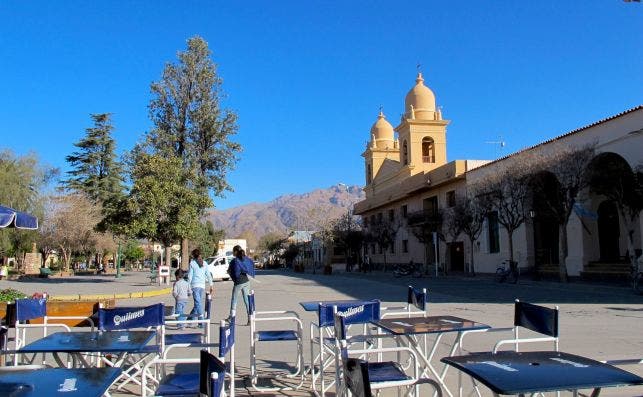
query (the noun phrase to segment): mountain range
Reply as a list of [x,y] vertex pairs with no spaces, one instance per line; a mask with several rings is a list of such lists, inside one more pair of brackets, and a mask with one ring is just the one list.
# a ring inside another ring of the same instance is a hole
[[340,183],[325,189],[318,189],[302,194],[289,194],[278,197],[268,203],[253,203],[224,210],[212,209],[206,213],[205,219],[211,221],[216,229],[223,229],[227,238],[246,238],[250,246],[254,247],[258,239],[269,233],[286,234],[293,230],[317,230],[327,221],[338,217],[352,209],[355,203],[364,199],[364,193],[360,186],[350,186]]

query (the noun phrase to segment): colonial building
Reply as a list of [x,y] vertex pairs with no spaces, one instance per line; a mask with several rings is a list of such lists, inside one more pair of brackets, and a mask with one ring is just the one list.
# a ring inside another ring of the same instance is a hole
[[[398,125],[394,129],[381,111],[370,131],[370,138],[363,153],[365,168],[365,199],[354,206],[354,214],[361,215],[370,241],[366,244],[364,253],[376,264],[415,262],[425,264],[432,272],[437,266],[448,271],[463,271],[472,251],[477,272],[493,272],[501,262],[509,257],[507,236],[490,211],[479,238],[471,245],[463,235],[441,240],[433,238],[441,223],[439,210],[454,206],[458,198],[465,197],[468,188],[486,175],[499,169],[518,154],[492,162],[480,160],[446,160],[446,132],[449,120],[444,119],[433,92],[425,85],[422,75],[418,74],[416,83],[406,95],[404,112]],[[567,263],[569,276],[579,276],[598,263],[618,264],[628,252],[627,231],[614,206],[606,198],[593,195],[588,191],[582,193],[582,202],[571,217],[568,228],[569,251]],[[597,154],[594,165],[621,162],[632,173],[643,163],[643,105],[635,108],[547,141],[518,153],[549,151],[558,146],[579,147],[593,142],[596,146]],[[514,258],[522,269],[532,269],[538,265],[543,269],[558,264],[558,231],[535,206],[530,218],[513,234]],[[633,232],[634,248],[639,250],[643,244],[641,217],[638,216]]]

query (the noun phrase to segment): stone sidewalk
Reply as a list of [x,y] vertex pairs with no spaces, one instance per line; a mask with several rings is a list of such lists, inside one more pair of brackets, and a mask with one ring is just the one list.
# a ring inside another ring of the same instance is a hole
[[[381,299],[385,304],[406,301],[406,285],[428,288],[431,314],[447,314],[484,322],[494,327],[509,327],[513,320],[513,302],[515,298],[549,306],[560,305],[561,350],[598,359],[643,357],[643,296],[634,295],[630,289],[612,286],[580,283],[565,284],[522,280],[516,285],[498,284],[488,277],[406,278],[394,278],[392,274],[374,273],[365,274],[357,273],[334,274],[330,276],[294,273],[284,270],[259,272],[253,286],[256,292],[258,310],[295,310],[302,318],[307,341],[309,323],[315,319],[315,315],[301,310],[299,301],[338,299]],[[145,274],[133,272],[120,279],[108,278],[104,276],[67,281],[49,280],[24,282],[0,281],[0,288],[14,287],[28,293],[45,291],[53,295],[70,293],[123,293],[158,289],[158,286],[150,286]],[[236,360],[239,376],[236,392],[240,395],[257,395],[247,388],[247,381],[242,378],[249,373],[249,327],[237,326]],[[279,361],[292,361],[294,350],[288,343],[280,342],[259,350],[262,366],[268,369],[280,368]],[[216,341],[219,321],[227,316],[231,287],[231,282],[217,282],[215,288],[213,322],[213,334]],[[474,336],[466,341],[465,351],[489,350],[498,334],[491,338]],[[119,305],[135,304],[140,305],[157,302],[173,305],[173,300],[169,294],[154,297],[118,300]],[[643,388],[606,389],[600,394],[607,396],[622,396],[643,395]],[[265,393],[260,395],[311,395],[307,388],[297,392]],[[453,388],[457,381],[456,371],[449,371],[446,384]],[[439,348],[438,355],[444,355],[450,338],[445,337]],[[310,362],[310,349],[306,343],[304,350],[306,362]],[[643,365],[628,369],[643,376]],[[239,315],[238,324],[245,324],[245,315]],[[386,397],[394,393],[381,393]],[[133,395],[114,393],[111,395]]]

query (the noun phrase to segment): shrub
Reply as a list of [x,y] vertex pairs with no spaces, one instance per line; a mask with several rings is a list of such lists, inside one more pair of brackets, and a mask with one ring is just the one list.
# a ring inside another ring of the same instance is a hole
[[25,294],[17,290],[9,288],[9,289],[0,290],[0,301],[3,302],[12,302],[18,299],[22,298],[26,298]]

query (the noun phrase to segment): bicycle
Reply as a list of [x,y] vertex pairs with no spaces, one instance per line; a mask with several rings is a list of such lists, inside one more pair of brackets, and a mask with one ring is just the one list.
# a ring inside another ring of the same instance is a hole
[[505,282],[515,284],[517,283],[519,276],[519,270],[516,261],[504,260],[501,265],[497,269],[495,275],[495,281],[499,283]]

